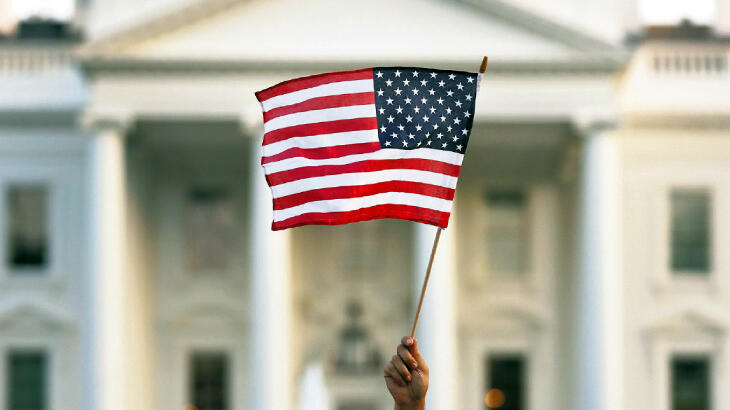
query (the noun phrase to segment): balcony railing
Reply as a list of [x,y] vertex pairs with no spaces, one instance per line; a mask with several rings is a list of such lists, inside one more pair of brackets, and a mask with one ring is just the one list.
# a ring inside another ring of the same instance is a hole
[[11,44],[0,44],[0,76],[23,75],[35,75],[58,70],[66,69],[73,64],[73,59],[71,47],[67,45]]
[[698,47],[688,48],[662,49],[649,52],[649,64],[654,74],[658,75],[701,76],[705,77],[710,76],[727,76],[730,64],[730,53],[727,49],[707,48],[699,46]]

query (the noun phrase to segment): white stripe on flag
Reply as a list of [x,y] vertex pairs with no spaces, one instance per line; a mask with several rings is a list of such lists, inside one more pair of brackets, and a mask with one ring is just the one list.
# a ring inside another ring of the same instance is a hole
[[274,198],[277,198],[289,195],[318,189],[334,187],[367,185],[381,182],[392,181],[401,181],[420,182],[455,189],[458,178],[443,174],[429,171],[406,169],[388,169],[384,170],[367,172],[347,173],[323,176],[307,178],[272,186],[272,193]]
[[438,150],[426,148],[422,148],[411,150],[404,150],[387,148],[376,152],[350,155],[342,157],[318,160],[299,157],[295,157],[265,164],[265,173],[269,174],[301,167],[311,166],[334,165],[340,165],[369,160],[396,159],[422,159],[439,161],[455,165],[461,165],[463,158],[463,154],[447,151]]
[[375,104],[368,104],[366,105],[359,105],[313,110],[293,113],[274,118],[264,123],[264,131],[268,132],[288,127],[306,124],[357,118],[376,118]]
[[374,83],[372,79],[345,81],[324,84],[272,97],[261,102],[262,108],[264,112],[280,107],[294,104],[318,97],[347,94],[366,92],[374,92]]
[[444,212],[450,212],[452,201],[419,194],[398,192],[387,192],[369,196],[341,199],[326,200],[309,202],[304,204],[281,210],[274,210],[273,215],[274,221],[280,221],[306,213],[313,212],[323,213],[351,211],[368,207],[385,204],[408,205],[432,209]]
[[372,142],[379,142],[377,129],[369,130],[354,131],[299,137],[294,137],[263,146],[262,151],[264,157],[272,156],[294,147],[306,149],[345,145]]

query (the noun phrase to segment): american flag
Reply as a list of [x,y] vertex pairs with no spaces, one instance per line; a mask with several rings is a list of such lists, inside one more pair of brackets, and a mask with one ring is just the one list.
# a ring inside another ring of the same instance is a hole
[[407,67],[378,67],[351,71],[337,72],[299,78],[281,83],[256,93],[264,115],[264,133],[261,162],[273,196],[273,231],[309,224],[335,225],[381,218],[398,218],[447,227],[457,182],[473,122],[478,76],[474,73]]

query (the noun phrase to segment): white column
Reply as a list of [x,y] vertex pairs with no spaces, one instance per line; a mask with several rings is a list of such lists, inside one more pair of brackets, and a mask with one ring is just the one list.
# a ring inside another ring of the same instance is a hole
[[[430,384],[427,396],[426,409],[461,409],[456,391],[457,381],[456,331],[457,333],[455,294],[457,288],[454,241],[455,233],[455,221],[452,213],[450,227],[442,232],[420,318],[416,335],[420,349],[430,369]],[[418,302],[433,243],[437,228],[425,224],[415,223],[414,252],[414,290],[415,302]]]
[[86,408],[90,410],[128,410],[127,399],[127,371],[125,345],[125,301],[127,294],[125,275],[125,171],[124,128],[120,126],[106,125],[95,132],[90,144],[88,173],[89,179],[89,242],[88,246],[89,264],[88,312],[89,318],[88,347],[85,360],[87,368],[85,384]]
[[576,410],[623,410],[622,378],[623,374],[623,336],[622,304],[621,227],[620,156],[618,139],[601,130],[591,133],[584,139],[580,208],[580,257],[578,281],[578,327],[576,344],[577,352],[577,395]]
[[252,410],[288,410],[292,409],[293,379],[291,354],[293,341],[290,334],[292,311],[291,296],[290,230],[271,232],[272,214],[272,197],[261,166],[261,139],[253,141],[251,159],[251,263],[251,356],[250,393]]

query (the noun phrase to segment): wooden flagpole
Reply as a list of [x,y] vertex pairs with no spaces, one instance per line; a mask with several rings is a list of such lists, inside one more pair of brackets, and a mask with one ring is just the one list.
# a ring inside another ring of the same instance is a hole
[[[441,234],[444,228],[439,228],[435,236],[429,260],[425,277],[423,282],[419,301],[414,320],[410,336],[412,338],[414,338],[417,327],[428,284],[435,255]],[[479,71],[482,76],[486,71],[488,63],[488,57],[484,55]]]
[[488,57],[484,55],[482,63],[480,67],[480,74],[484,74],[486,71],[488,64]]
[[433,244],[429,261],[425,277],[423,282],[419,301],[413,324],[412,330],[410,335],[412,339],[415,335],[426,291],[430,276],[431,270],[433,263],[440,236],[444,228],[438,228]]

